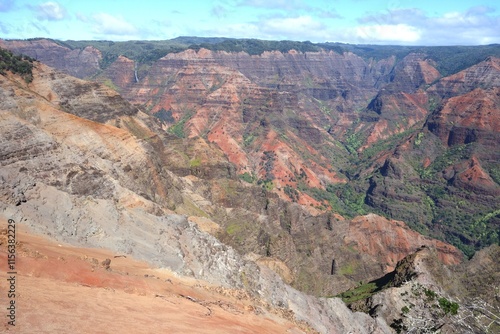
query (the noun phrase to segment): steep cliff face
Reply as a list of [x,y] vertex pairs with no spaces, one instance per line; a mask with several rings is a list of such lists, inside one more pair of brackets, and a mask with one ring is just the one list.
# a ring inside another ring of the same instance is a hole
[[[382,274],[387,270],[379,265],[377,257],[361,248],[354,251],[342,241],[350,223],[337,215],[313,215],[296,204],[289,204],[258,187],[246,184],[227,174],[214,174],[224,164],[231,166],[221,154],[217,157],[215,145],[202,146],[207,142],[194,138],[182,140],[162,136],[161,124],[125,102],[110,89],[65,76],[39,64],[29,86],[13,75],[2,76],[2,154],[2,186],[1,197],[4,214],[18,220],[23,217],[24,221],[35,230],[66,241],[93,246],[102,246],[140,258],[175,271],[229,287],[244,288],[270,298],[268,302],[291,309],[297,318],[311,323],[321,332],[331,332],[335,327],[340,332],[354,327],[362,331],[379,326],[367,316],[353,315],[336,300],[319,300],[305,296],[281,283],[280,279],[265,267],[271,267],[296,286],[318,294],[338,293],[357,280]],[[199,230],[196,224],[213,226],[213,233],[222,229],[221,240],[231,240],[237,247],[245,228],[248,232],[245,241],[237,248],[243,253],[257,252],[255,258],[262,268],[244,259],[236,252],[213,237]],[[187,173],[179,177],[166,168],[187,159],[176,159],[183,144],[187,147],[181,154],[204,159],[203,152],[212,158],[206,175],[196,160],[184,167]],[[206,217],[189,219],[171,213],[175,212]],[[309,279],[318,274],[314,283]]]
[[[139,80],[136,76],[136,63],[132,60],[124,56],[120,55],[114,62],[103,71],[96,75],[95,80],[114,89],[119,92],[123,97],[128,95],[126,90],[121,90],[132,85]],[[97,73],[93,73],[94,75]]]
[[[490,57],[483,62],[449,77],[440,79],[423,92],[421,106],[430,111],[423,127],[407,134],[389,154],[382,152],[377,163],[373,164],[378,173],[371,177],[366,199],[368,204],[392,216],[403,220],[423,232],[444,236],[448,240],[461,240],[462,248],[468,255],[473,254],[472,249],[495,240],[499,223],[495,213],[499,204],[497,195],[499,183],[497,168],[499,157],[497,147],[500,141],[497,122],[499,106],[498,95],[498,58]],[[470,201],[475,205],[466,205]],[[473,228],[467,227],[472,223]]]
[[478,142],[486,146],[494,147],[499,141],[499,135],[500,129],[498,112],[500,105],[500,87],[493,87],[488,89],[477,88],[465,94],[448,99],[440,111],[434,114],[428,123],[429,129],[441,139],[446,145],[451,146]]
[[[498,179],[495,169],[499,158],[495,146],[498,130],[495,120],[499,93],[492,75],[474,71],[485,86],[454,97],[435,97],[438,76],[433,63],[422,55],[411,55],[396,65],[394,56],[380,61],[366,61],[352,54],[271,52],[256,56],[241,54],[202,50],[171,54],[139,70],[133,61],[121,56],[95,79],[105,85],[74,79],[39,64],[29,85],[11,73],[1,77],[2,143],[2,185],[0,196],[6,215],[28,218],[28,224],[41,232],[74,242],[106,247],[125,252],[180,273],[230,287],[245,288],[276,305],[282,305],[295,312],[297,318],[312,322],[321,333],[331,328],[341,332],[356,328],[388,329],[367,316],[349,313],[336,299],[320,300],[305,296],[285,285],[269,268],[298,289],[317,295],[336,295],[359,282],[374,279],[390,272],[398,261],[424,244],[437,248],[440,260],[449,265],[459,263],[462,254],[452,246],[422,236],[407,228],[404,223],[371,214],[352,218],[355,213],[373,209],[399,220],[422,233],[440,236],[474,249],[494,242],[497,223]],[[320,71],[319,64],[327,64],[328,70]],[[110,88],[120,91],[133,105]],[[494,72],[496,66],[482,66]]]
[[80,49],[73,49],[62,46],[52,41],[45,39],[40,39],[17,41],[8,41],[0,39],[0,47],[4,48],[27,55],[54,68],[59,69],[73,76],[80,78],[87,78],[91,77],[100,71],[100,62],[102,58],[101,52],[94,47],[90,46]]
[[494,57],[488,57],[487,59],[471,67],[442,79],[430,88],[428,92],[437,94],[440,98],[444,99],[468,93],[478,88],[486,89],[500,86],[499,71],[500,73],[500,58]]
[[362,150],[381,140],[386,139],[409,130],[420,124],[425,120],[429,113],[428,108],[429,101],[425,88],[436,80],[440,78],[441,76],[435,67],[435,63],[427,59],[425,54],[419,54],[415,53],[407,56],[398,63],[392,70],[389,75],[389,81],[386,85],[382,86],[378,93],[369,103],[363,113],[365,120],[360,132],[363,133],[365,138],[360,148]]
[[[339,300],[322,300],[308,296],[284,284],[276,274],[269,270],[245,259],[234,250],[198,228],[199,218],[189,222],[186,217],[174,214],[168,207],[173,209],[186,207],[188,201],[203,208],[203,201],[182,184],[191,182],[173,175],[162,164],[162,143],[154,133],[156,122],[132,107],[121,109],[103,119],[101,114],[94,120],[84,119],[78,110],[88,103],[87,107],[96,111],[85,114],[94,117],[97,111],[117,101],[115,93],[97,85],[101,93],[89,99],[86,89],[78,93],[57,89],[57,84],[64,80],[67,86],[83,84],[79,80],[51,72],[44,65],[37,65],[32,83],[28,86],[18,77],[11,75],[1,76],[0,86],[3,97],[1,107],[1,184],[0,199],[3,219],[11,218],[27,225],[37,232],[46,234],[60,240],[82,245],[108,248],[118,253],[132,255],[160,267],[165,267],[179,274],[196,277],[227,288],[244,289],[254,297],[280,309],[292,319],[305,322],[322,333],[332,333],[356,330],[365,333],[380,326],[368,316],[350,312]],[[50,87],[56,87],[51,95],[59,97],[51,102],[44,97]],[[66,99],[70,100],[68,104],[58,103]]]
[[[498,266],[492,262],[499,249],[498,245],[494,245],[477,253],[473,259],[461,265],[445,269],[441,266],[436,266],[437,260],[437,254],[434,248],[423,247],[398,262],[394,271],[379,279],[360,286],[343,294],[344,300],[348,301],[351,309],[363,309],[377,319],[383,319],[397,333],[435,331],[446,333],[491,333],[500,328],[498,290],[493,283],[498,275]],[[474,288],[479,285],[484,286],[489,293],[487,297]],[[478,267],[482,267],[484,271],[482,275],[478,275]],[[472,314],[482,314],[476,317]]]
[[387,267],[386,272],[394,270],[398,261],[402,260],[404,254],[410,254],[422,246],[428,246],[437,249],[439,258],[441,262],[447,265],[458,264],[463,260],[463,256],[453,247],[445,243],[427,238],[409,229],[404,222],[389,220],[371,213],[370,215],[357,217],[352,220],[349,225],[349,231],[344,240],[346,244],[351,245],[357,248],[362,252],[377,257],[377,262],[385,264]]
[[[302,175],[307,178],[308,185],[322,188],[327,184],[341,181],[332,169],[323,167],[328,165],[328,159],[316,149],[322,146],[338,151],[327,131],[315,123],[314,118],[296,109],[300,98],[296,92],[281,92],[257,85],[239,71],[231,68],[228,64],[220,65],[217,57],[230,56],[201,49],[198,53],[192,50],[162,58],[150,68],[149,74],[131,87],[125,86],[121,89],[129,89],[129,95],[134,103],[144,105],[159,118],[163,120],[165,126],[178,135],[192,138],[197,137],[216,144],[219,148],[235,166],[238,174],[254,175],[259,180],[273,183],[282,196],[286,197],[282,187],[291,186],[296,187],[298,178]],[[298,201],[307,201],[307,196],[298,196]],[[267,61],[267,55],[263,55],[263,60],[257,59],[253,61]]]

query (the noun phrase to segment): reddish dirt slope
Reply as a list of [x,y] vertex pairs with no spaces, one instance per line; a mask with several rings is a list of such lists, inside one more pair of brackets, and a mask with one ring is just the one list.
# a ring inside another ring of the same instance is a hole
[[[3,219],[0,234],[0,265],[2,278],[0,282],[2,318],[1,331],[24,333],[234,333],[304,333],[299,326],[286,319],[287,314],[273,309],[261,302],[251,298],[244,292],[212,286],[200,281],[179,277],[165,270],[151,268],[145,263],[111,253],[107,250],[78,248],[55,243],[43,237],[33,235],[17,225],[16,297],[17,313],[15,328],[6,324],[5,317],[7,283],[5,276],[7,271],[6,232],[7,223]],[[101,263],[106,259],[111,259],[109,270]]]
[[432,247],[437,249],[439,259],[446,265],[458,264],[463,260],[463,256],[458,249],[448,244],[435,239],[427,238],[407,227],[404,222],[393,220],[389,220],[383,217],[373,214],[363,216],[359,216],[353,219],[349,225],[349,230],[344,240],[347,245],[351,245],[358,249],[362,252],[376,257],[379,263],[385,264],[387,272],[394,270],[396,264],[408,254],[414,252],[423,245]]

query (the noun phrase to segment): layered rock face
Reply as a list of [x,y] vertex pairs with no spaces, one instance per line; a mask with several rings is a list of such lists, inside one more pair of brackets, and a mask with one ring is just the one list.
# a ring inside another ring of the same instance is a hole
[[36,40],[10,41],[0,40],[0,47],[12,50],[27,55],[52,67],[57,68],[73,76],[80,78],[88,78],[99,72],[100,68],[100,62],[102,59],[102,55],[100,51],[93,47],[87,47],[83,49],[72,49],[58,44],[52,41],[44,39],[34,39]]
[[[388,272],[394,270],[397,262],[403,259],[402,254],[410,254],[415,251],[420,247],[427,246],[438,250],[438,256],[441,262],[448,265],[461,263],[462,257],[456,250],[448,244],[439,241],[426,238],[419,234],[409,229],[403,222],[397,221],[390,221],[382,217],[372,214],[371,215],[356,217],[350,223],[349,228],[349,232],[344,240],[349,245],[353,245],[364,253],[377,257],[379,263],[386,263]],[[377,240],[377,242],[372,241]]]
[[[498,58],[490,57],[484,61],[449,77],[442,78],[425,91],[430,113],[422,130],[405,138],[406,142],[398,145],[391,155],[382,157],[377,174],[371,178],[367,199],[369,204],[412,224],[421,224],[438,234],[448,235],[447,240],[460,239],[464,245],[462,249],[472,255],[471,248],[478,245],[490,243],[490,237],[496,238],[499,220],[494,216],[499,204],[498,199],[499,180],[496,166],[500,158],[497,147],[500,141],[498,123],[499,102],[498,97]],[[472,232],[468,225],[476,226],[484,223],[482,232]]]
[[435,95],[439,98],[444,100],[443,107],[429,120],[429,129],[439,137],[443,142],[449,146],[479,142],[483,143],[489,146],[494,146],[499,141],[498,134],[499,130],[498,121],[499,93],[500,59],[492,57],[470,68],[449,77],[442,79],[429,89],[429,93]]
[[[378,61],[363,59],[353,53],[317,52],[266,52],[256,55],[199,49],[170,54],[146,66],[121,56],[97,76],[97,80],[115,88],[128,100],[143,107],[162,121],[163,128],[179,137],[191,138],[194,146],[182,145],[195,155],[169,162],[171,170],[184,176],[193,172],[204,178],[240,175],[247,181],[262,185],[278,194],[281,199],[305,204],[311,213],[335,206],[335,195],[326,193],[331,185],[354,184],[360,198],[377,212],[403,220],[423,232],[443,236],[435,226],[454,204],[442,200],[431,193],[445,190],[430,189],[421,176],[442,171],[448,181],[450,173],[440,169],[446,158],[448,141],[451,147],[461,144],[492,145],[497,141],[495,129],[483,128],[481,124],[494,124],[496,74],[498,59],[491,56],[484,62],[446,78],[440,78],[436,62],[423,53],[410,54],[398,61],[393,55]],[[469,151],[459,159],[470,160],[473,154],[495,183],[495,163],[499,157],[482,154],[483,148],[477,148],[470,155]],[[33,51],[37,42],[40,50],[53,43],[50,49],[64,48],[52,42],[40,40],[27,43],[4,41],[12,49]],[[399,164],[400,176],[384,172],[384,164],[391,159]],[[484,204],[468,212],[475,220],[490,213]],[[478,240],[460,233],[446,240],[457,238],[477,247]],[[64,56],[57,61],[49,57],[58,68],[65,68]],[[488,199],[473,194],[467,197],[485,204]],[[211,155],[231,163],[210,163]],[[423,137],[425,145],[415,145],[428,130],[433,134]],[[357,214],[343,204],[342,213]],[[477,84],[485,91],[466,91]],[[432,135],[437,135],[446,146],[440,146]],[[476,112],[481,113],[482,120],[475,122]],[[457,193],[464,183],[455,182]],[[375,170],[375,175],[367,180],[363,175],[370,175]],[[465,223],[465,214],[458,219]],[[467,103],[457,102],[466,97]],[[440,181],[439,188],[447,187]],[[408,206],[407,201],[416,205]]]
[[[245,259],[234,250],[198,228],[199,218],[190,222],[187,218],[173,213],[168,207],[182,209],[189,201],[203,207],[203,203],[189,187],[183,188],[191,180],[177,177],[162,167],[162,141],[155,133],[155,121],[132,107],[113,109],[116,113],[107,114],[106,107],[120,102],[113,91],[88,83],[88,87],[76,93],[71,90],[52,88],[65,81],[65,88],[86,84],[51,70],[40,64],[35,69],[33,81],[28,88],[16,75],[1,76],[0,86],[3,97],[1,107],[1,195],[2,216],[27,225],[35,231],[60,240],[82,245],[107,248],[117,253],[131,255],[157,266],[167,268],[181,275],[193,276],[224,287],[245,289],[255,297],[293,314],[294,318],[323,333],[340,333],[353,330],[363,333],[375,331],[388,332],[387,327],[376,322],[367,315],[351,313],[339,299],[318,299],[304,294],[288,286],[272,271]],[[81,117],[84,109],[92,120]],[[43,98],[49,92],[58,99]],[[89,99],[87,89],[94,93]]]
[[[473,248],[491,242],[457,229],[471,220],[482,236],[495,229],[498,185],[494,170],[499,154],[492,148],[498,141],[495,119],[498,93],[494,75],[469,68],[468,82],[478,82],[479,88],[467,90],[463,83],[455,97],[442,92],[451,88],[450,77],[440,79],[434,63],[421,54],[412,54],[397,63],[394,56],[378,61],[364,60],[354,54],[277,52],[267,52],[255,57],[244,53],[211,52],[204,49],[169,55],[143,68],[125,57],[120,57],[95,78],[105,86],[77,80],[40,66],[30,87],[12,77],[2,77],[3,128],[12,130],[4,133],[2,201],[9,215],[29,217],[30,221],[51,221],[50,225],[32,223],[41,231],[70,241],[115,248],[184,274],[233,287],[245,288],[295,311],[298,317],[314,322],[320,332],[348,330],[349,320],[361,328],[384,326],[363,315],[329,315],[338,300],[309,299],[285,285],[265,267],[270,267],[296,288],[318,295],[334,295],[363,281],[374,279],[393,269],[398,260],[426,244],[437,248],[441,261],[451,265],[461,261],[461,254],[456,248],[424,237],[408,229],[402,221],[422,233],[460,241]],[[349,196],[350,214],[373,209],[394,219],[390,219],[371,214],[349,219],[329,209],[339,205],[341,196]],[[53,197],[70,212],[67,216],[47,204]],[[495,72],[496,57],[476,66]],[[218,239],[199,231],[198,227],[215,235]],[[340,322],[345,327],[332,326],[332,322]]]

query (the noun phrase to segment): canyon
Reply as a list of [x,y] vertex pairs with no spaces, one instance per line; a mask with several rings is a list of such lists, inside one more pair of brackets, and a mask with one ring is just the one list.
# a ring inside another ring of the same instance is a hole
[[[72,48],[49,39],[25,41],[0,41],[0,46],[36,58],[31,83],[12,73],[1,75],[1,216],[21,222],[29,231],[80,247],[102,247],[195,280],[248,294],[248,305],[231,306],[240,310],[261,307],[268,311],[249,316],[293,332],[344,333],[351,330],[363,333],[388,333],[408,326],[415,316],[442,321],[447,332],[459,332],[466,327],[484,328],[480,320],[452,323],[472,310],[472,299],[482,297],[489,308],[498,307],[498,300],[485,297],[485,291],[493,288],[499,271],[490,260],[498,250],[499,175],[498,170],[500,58],[491,56],[447,76],[441,76],[438,62],[422,52],[409,53],[403,57],[364,58],[351,51],[320,50],[316,52],[268,51],[258,54],[191,48],[143,63],[120,54],[104,67],[105,54],[96,47]],[[399,316],[403,299],[393,296],[405,293],[414,296],[404,305],[419,304],[418,289],[433,290],[442,298],[462,301],[459,315],[431,312]],[[406,285],[396,281],[371,297],[346,305],[336,296],[400,271],[414,263],[428,263],[405,276]],[[478,259],[482,259],[485,286],[469,296],[463,288]],[[235,316],[232,321],[251,321]],[[284,332],[277,327],[269,332]]]

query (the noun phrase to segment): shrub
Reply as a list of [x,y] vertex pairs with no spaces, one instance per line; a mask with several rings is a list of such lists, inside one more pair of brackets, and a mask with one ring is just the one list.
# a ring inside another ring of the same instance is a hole
[[446,314],[451,313],[449,314],[455,315],[458,313],[458,309],[459,307],[458,303],[449,301],[449,300],[443,297],[438,299],[438,301],[441,308],[445,313]]
[[19,55],[15,55],[11,52],[7,50],[0,48],[0,74],[4,74],[8,71],[13,73],[18,74],[28,83],[29,83],[33,80],[33,76],[32,72],[34,59],[27,56]]

